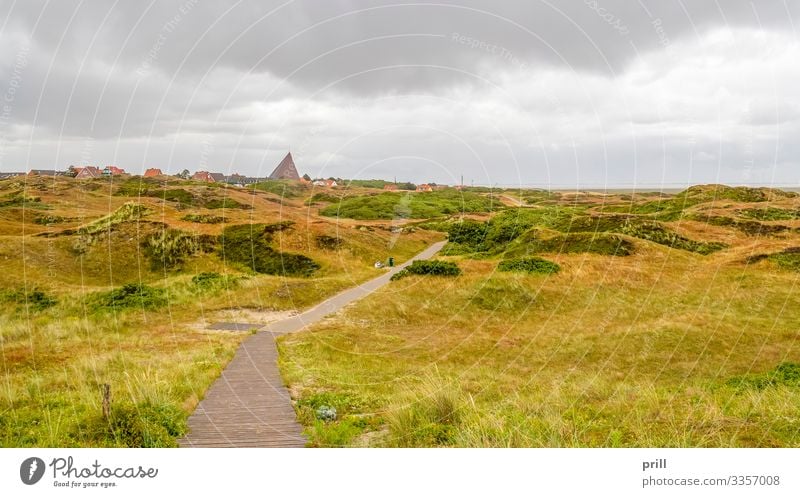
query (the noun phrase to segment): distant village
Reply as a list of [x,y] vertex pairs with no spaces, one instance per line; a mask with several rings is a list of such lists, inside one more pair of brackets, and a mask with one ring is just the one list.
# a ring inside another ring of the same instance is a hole
[[[236,173],[228,175],[219,172],[199,171],[192,173],[187,169],[175,175],[164,174],[160,168],[147,168],[141,176],[148,178],[170,177],[212,183],[222,183],[234,186],[242,187],[270,180],[292,180],[321,187],[333,188],[339,185],[336,179],[332,178],[323,179],[321,178],[313,179],[306,174],[300,177],[290,151],[281,161],[269,176],[263,177],[244,176]],[[24,176],[57,177],[70,177],[78,180],[120,176],[138,176],[130,173],[119,167],[112,165],[108,165],[102,168],[90,165],[84,166],[70,165],[66,170],[32,169],[27,172],[0,172],[0,180],[13,177]],[[416,184],[404,182],[399,184],[395,181],[394,183],[387,182],[383,185],[383,189],[389,191],[396,191],[400,190],[429,192],[449,187],[445,185],[438,185],[434,183]],[[456,186],[457,190],[462,186]]]

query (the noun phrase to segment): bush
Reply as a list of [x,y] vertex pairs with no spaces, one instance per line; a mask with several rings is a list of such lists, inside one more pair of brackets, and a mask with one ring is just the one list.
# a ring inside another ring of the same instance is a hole
[[792,231],[790,227],[784,225],[764,224],[760,222],[749,220],[740,220],[725,216],[693,215],[691,219],[717,226],[730,227],[738,230],[750,236],[767,236],[788,231]]
[[121,223],[133,220],[137,220],[150,213],[150,209],[140,204],[132,202],[129,202],[124,204],[109,215],[100,218],[78,229],[78,233],[89,235],[108,230],[114,226]]
[[151,235],[145,238],[142,242],[142,246],[146,255],[151,261],[151,266],[153,270],[174,268],[180,266],[186,258],[202,251],[210,251],[209,247],[204,245],[198,237],[192,234],[175,229],[167,229]]
[[560,270],[560,266],[553,262],[537,257],[531,258],[522,258],[505,260],[500,262],[498,266],[498,271],[512,271],[532,273],[543,274],[555,274]]
[[319,192],[312,195],[305,203],[308,205],[310,205],[321,202],[332,203],[338,202],[342,199],[338,196],[327,192]]
[[49,206],[41,202],[40,197],[27,196],[22,193],[11,193],[0,199],[0,208],[9,207],[19,207],[27,209],[49,209]]
[[190,222],[198,223],[203,224],[218,224],[224,222],[224,217],[220,216],[205,214],[188,214],[183,216],[182,220]]
[[240,203],[228,197],[220,198],[211,199],[203,203],[203,207],[210,209],[247,209],[251,208],[251,206]]
[[322,266],[304,255],[283,253],[274,250],[270,245],[274,233],[291,227],[291,222],[285,221],[268,225],[263,224],[237,225],[227,227],[220,236],[219,242],[218,255],[225,260],[243,265],[259,273],[292,276],[309,276]]
[[537,236],[527,238],[527,243],[523,245],[525,253],[593,253],[601,255],[620,256],[628,256],[634,252],[634,244],[617,235],[602,233],[572,233],[559,235],[549,238],[541,238]]
[[306,187],[296,181],[288,180],[269,180],[262,182],[260,182],[252,186],[253,189],[274,194],[284,198],[293,198],[299,196],[304,192]]
[[97,418],[92,421],[90,426],[82,431],[102,444],[102,442],[110,441],[116,446],[132,448],[154,448],[177,447],[177,439],[187,433],[186,413],[174,405],[156,405],[146,402],[136,405],[126,403],[112,404],[110,419]]
[[800,210],[791,210],[772,207],[765,207],[761,208],[753,208],[743,209],[737,212],[742,216],[762,221],[768,221],[791,220],[800,219]]
[[626,224],[620,231],[625,234],[670,247],[698,253],[704,256],[727,247],[727,245],[719,242],[699,242],[685,238],[672,231],[667,229],[659,223],[653,222],[639,224]]
[[425,275],[448,276],[457,276],[462,273],[461,269],[454,263],[449,261],[425,260],[416,260],[409,266],[394,274],[391,278],[392,282],[410,275]]
[[764,260],[769,260],[778,265],[779,268],[795,271],[800,271],[800,247],[790,247],[780,252],[771,254],[760,254],[749,257],[746,260],[747,263],[755,263]]
[[493,210],[492,202],[485,197],[474,193],[462,192],[455,190],[443,190],[434,192],[414,193],[405,193],[389,192],[344,198],[339,202],[321,210],[320,214],[324,216],[366,220],[389,219],[426,219],[460,213],[466,213],[489,212]]
[[219,288],[226,288],[236,283],[236,279],[231,277],[214,272],[204,272],[193,276],[191,281],[193,286],[200,290],[211,290]]
[[747,375],[733,378],[728,380],[728,384],[740,388],[753,388],[761,390],[768,387],[779,386],[783,386],[796,387],[800,386],[800,363],[785,362],[780,364],[773,370],[762,373]]
[[61,223],[66,220],[64,217],[55,215],[39,215],[34,218],[34,223],[41,225],[49,225]]
[[326,235],[320,235],[316,237],[316,245],[320,248],[330,250],[335,250],[339,248],[343,245],[343,240],[337,237]]
[[152,309],[166,305],[167,301],[165,290],[157,288],[150,287],[140,283],[132,283],[111,291],[99,294],[95,299],[95,303],[94,307],[100,309],[104,308],[109,309],[139,308]]
[[481,223],[473,221],[465,221],[458,223],[454,223],[449,226],[447,230],[449,242],[458,244],[472,248],[478,251],[482,248],[487,235],[488,227],[486,223]]
[[38,289],[34,289],[27,292],[23,290],[5,292],[2,296],[2,300],[24,306],[29,310],[36,312],[42,311],[58,304],[57,299],[47,294],[43,291]]

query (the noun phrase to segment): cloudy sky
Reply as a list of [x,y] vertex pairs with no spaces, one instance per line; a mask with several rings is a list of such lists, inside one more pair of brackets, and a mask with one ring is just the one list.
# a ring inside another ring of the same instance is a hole
[[264,176],[290,149],[301,172],[323,177],[372,178],[458,183],[462,174],[466,183],[544,186],[679,186],[697,183],[800,185],[800,1],[675,0],[459,1],[312,0],[290,1],[0,0],[0,171],[66,167],[71,164],[115,164],[135,173],[152,166],[174,173],[186,168]]

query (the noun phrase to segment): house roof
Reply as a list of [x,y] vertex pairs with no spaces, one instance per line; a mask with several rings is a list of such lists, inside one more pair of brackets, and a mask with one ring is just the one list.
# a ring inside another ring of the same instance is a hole
[[143,177],[149,177],[161,175],[163,174],[161,170],[157,168],[148,168],[144,173]]
[[269,179],[284,179],[299,180],[300,178],[291,154],[290,151],[278,165],[272,173],[270,174]]
[[76,179],[91,178],[96,178],[101,176],[102,174],[98,167],[90,166],[80,168],[80,169],[76,175]]
[[31,169],[29,173],[27,173],[31,175],[50,176],[61,176],[65,174],[65,172],[61,171],[51,170]]

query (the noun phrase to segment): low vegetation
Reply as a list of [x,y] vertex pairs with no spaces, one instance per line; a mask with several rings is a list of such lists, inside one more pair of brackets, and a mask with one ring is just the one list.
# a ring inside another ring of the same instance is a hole
[[187,214],[181,218],[182,220],[195,223],[204,224],[218,224],[224,222],[225,218],[221,216],[206,214]]
[[498,265],[498,270],[504,272],[519,272],[541,274],[554,274],[560,271],[560,265],[542,258],[532,257],[534,258],[525,258],[509,259],[501,261]]
[[40,289],[33,289],[29,290],[11,290],[0,292],[0,301],[17,305],[18,310],[29,312],[39,312],[54,306],[58,303],[56,298]]
[[294,198],[302,195],[307,189],[307,187],[294,181],[284,180],[267,180],[269,181],[260,182],[248,188],[258,191],[267,192],[278,196],[282,198]]
[[391,280],[395,281],[411,275],[423,275],[446,276],[457,276],[461,274],[461,270],[455,262],[434,260],[415,260],[412,264],[392,275]]
[[792,271],[800,271],[800,247],[789,247],[780,252],[768,254],[759,254],[748,257],[746,263],[756,263],[763,260],[767,260],[773,263],[780,268]]
[[484,213],[491,212],[496,206],[487,197],[469,192],[460,192],[453,189],[440,191],[416,193],[408,193],[386,192],[369,195],[346,197],[336,204],[328,206],[319,212],[324,216],[364,220],[391,219],[423,219],[463,213]]
[[138,220],[152,212],[148,208],[138,203],[132,202],[127,202],[110,214],[81,227],[77,230],[80,235],[92,235],[112,229],[115,225],[134,220]]
[[203,252],[212,252],[216,245],[216,237],[208,235],[198,235],[175,229],[165,229],[143,238],[142,245],[145,255],[150,259],[152,270],[166,269],[165,270],[178,268],[191,256]]
[[310,276],[321,267],[318,263],[304,255],[279,252],[271,247],[272,237],[276,233],[289,228],[292,224],[282,223],[262,224],[238,225],[226,227],[221,235],[218,246],[218,254],[226,262],[237,264],[258,273],[289,276]]
[[[357,200],[346,209],[366,209],[364,222],[322,216],[302,203],[314,190],[281,181],[264,188],[235,189],[177,180],[123,182],[114,196],[108,196],[109,181],[27,180],[0,182],[5,205],[0,211],[0,340],[5,380],[0,391],[0,446],[173,447],[186,430],[186,419],[235,352],[244,334],[210,332],[197,326],[198,317],[236,308],[290,311],[307,308],[343,289],[376,276],[372,263],[392,255],[400,263],[448,233],[449,241],[443,259],[412,265],[401,279],[306,330],[279,339],[279,363],[312,446],[582,446],[670,447],[797,446],[800,442],[797,327],[796,282],[800,264],[800,238],[793,215],[800,207],[797,195],[771,190],[702,186],[677,195],[638,193],[629,195],[481,189],[424,193],[369,191],[365,185],[324,191],[334,199],[323,211]],[[226,198],[252,208],[187,214],[210,200]],[[109,418],[102,417],[100,389],[111,384],[112,406]],[[500,195],[512,195],[536,207],[510,209]],[[279,201],[288,188],[298,201]],[[475,201],[475,212],[464,209],[462,200]],[[28,214],[25,204],[43,207]]]

